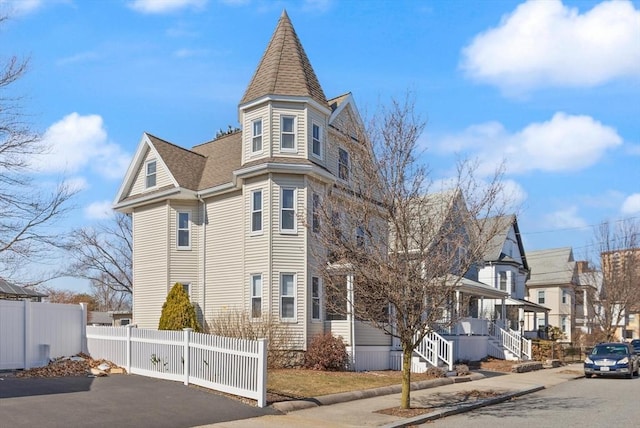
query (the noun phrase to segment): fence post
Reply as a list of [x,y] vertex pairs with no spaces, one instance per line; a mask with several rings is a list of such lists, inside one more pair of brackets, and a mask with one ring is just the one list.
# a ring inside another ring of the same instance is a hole
[[87,325],[88,303],[80,303],[81,309],[81,347],[81,352],[88,355],[87,333],[86,329]]
[[24,363],[23,365],[24,369],[31,369],[31,360],[32,338],[32,327],[31,306],[31,302],[27,300],[23,300],[24,327]]
[[189,385],[189,373],[190,369],[189,364],[190,357],[189,353],[190,347],[190,334],[193,329],[191,328],[183,328],[184,334],[183,362],[184,378],[184,385]]
[[136,325],[130,324],[126,326],[126,349],[125,362],[127,374],[131,374],[131,356],[132,342],[131,338],[132,330],[135,326]]
[[258,372],[257,374],[258,378],[257,381],[258,396],[257,405],[261,408],[266,407],[267,403],[266,397],[267,375],[267,339],[258,339],[258,361],[257,368]]

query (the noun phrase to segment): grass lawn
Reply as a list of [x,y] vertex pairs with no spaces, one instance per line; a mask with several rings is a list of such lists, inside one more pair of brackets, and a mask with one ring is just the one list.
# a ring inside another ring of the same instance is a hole
[[[402,383],[402,373],[397,371],[349,372],[333,372],[299,369],[273,369],[268,371],[267,389],[270,394],[279,396],[283,399],[298,399],[314,397],[336,393],[375,388]],[[434,379],[432,375],[412,373],[411,382],[423,380]]]

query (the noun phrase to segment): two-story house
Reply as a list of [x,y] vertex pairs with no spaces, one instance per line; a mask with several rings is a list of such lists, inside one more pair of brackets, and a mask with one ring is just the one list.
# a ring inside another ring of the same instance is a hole
[[531,276],[527,284],[528,300],[550,309],[547,320],[540,316],[537,318],[531,317],[526,324],[533,330],[543,329],[551,326],[560,328],[564,336],[563,341],[572,342],[575,323],[575,291],[579,283],[579,276],[571,247],[558,248],[528,252],[527,257],[531,272]]

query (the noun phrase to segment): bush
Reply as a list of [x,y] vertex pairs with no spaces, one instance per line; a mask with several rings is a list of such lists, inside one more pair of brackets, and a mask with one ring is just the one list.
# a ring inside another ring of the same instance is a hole
[[349,357],[344,343],[342,337],[335,337],[330,333],[326,333],[315,336],[312,340],[305,354],[304,361],[304,367],[316,370],[331,371],[342,371],[346,370],[349,361]]
[[197,319],[195,309],[191,303],[187,294],[182,284],[176,283],[170,291],[163,305],[158,330],[181,330],[184,328],[191,328],[196,332],[203,331]]

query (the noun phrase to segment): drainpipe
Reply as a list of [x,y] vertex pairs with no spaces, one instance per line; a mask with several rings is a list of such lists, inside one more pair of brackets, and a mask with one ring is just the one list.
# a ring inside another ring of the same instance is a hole
[[198,201],[201,203],[202,210],[201,211],[202,233],[201,244],[201,260],[202,266],[201,279],[201,283],[200,287],[201,291],[202,317],[203,328],[205,327],[206,321],[206,292],[205,288],[206,278],[206,226],[207,222],[206,215],[206,205],[203,199],[200,194],[197,194]]
[[354,297],[353,280],[353,274],[349,274],[347,277],[347,291],[349,308],[348,309],[348,318],[350,325],[350,340],[352,353],[351,360],[352,367],[355,372],[356,366],[356,355],[355,332],[355,318],[353,301]]

